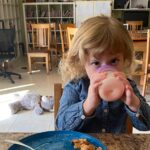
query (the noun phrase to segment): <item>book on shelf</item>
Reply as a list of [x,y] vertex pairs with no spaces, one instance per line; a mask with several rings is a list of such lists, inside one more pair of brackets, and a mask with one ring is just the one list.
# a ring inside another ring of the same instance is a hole
[[44,10],[42,11],[40,16],[43,17],[47,16],[46,15],[46,11]]
[[72,14],[71,10],[66,10],[63,12],[63,16],[66,17],[72,17],[73,14]]
[[52,17],[60,17],[61,15],[61,11],[59,10],[55,11],[57,10],[55,8],[51,8],[50,15]]
[[36,17],[36,10],[30,9],[29,9],[26,14],[27,17]]
[[32,32],[28,32],[27,35],[28,43],[31,44],[32,42]]
[[33,23],[31,22],[27,22],[26,25],[27,30],[30,31],[32,30],[31,24]]

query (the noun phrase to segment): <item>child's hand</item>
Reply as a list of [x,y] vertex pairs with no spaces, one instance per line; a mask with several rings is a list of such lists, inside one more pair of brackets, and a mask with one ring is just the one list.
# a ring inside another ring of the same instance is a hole
[[125,91],[123,97],[121,98],[126,105],[133,111],[136,112],[140,106],[140,101],[138,97],[137,97],[133,91],[133,90],[129,82],[126,78],[124,74],[119,72],[114,74],[116,75],[115,76],[123,82],[125,87]]
[[92,115],[92,114],[99,104],[100,102],[100,98],[98,93],[98,89],[102,82],[106,77],[106,73],[94,73],[90,78],[90,85],[88,91],[87,99],[85,101],[83,105],[84,112],[86,116],[88,116]]

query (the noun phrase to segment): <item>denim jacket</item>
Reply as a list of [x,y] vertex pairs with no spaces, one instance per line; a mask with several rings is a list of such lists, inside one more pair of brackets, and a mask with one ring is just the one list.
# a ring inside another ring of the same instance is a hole
[[100,132],[115,133],[124,133],[125,131],[125,124],[127,117],[128,116],[129,116],[132,122],[133,126],[139,130],[145,131],[150,130],[150,106],[145,102],[145,98],[141,95],[134,81],[130,79],[128,79],[132,87],[134,92],[139,98],[141,102],[140,108],[139,109],[137,113],[134,112],[129,109],[121,100],[117,100],[112,102],[109,102],[102,100],[99,105],[96,109],[92,116],[88,117],[85,117],[83,111],[83,103],[87,97],[88,89],[90,82],[90,80],[86,77],[85,77],[75,81],[71,81],[66,84],[64,88],[62,96],[60,100],[60,105],[56,120],[56,126],[58,130],[74,130],[87,133],[90,132],[96,133]]

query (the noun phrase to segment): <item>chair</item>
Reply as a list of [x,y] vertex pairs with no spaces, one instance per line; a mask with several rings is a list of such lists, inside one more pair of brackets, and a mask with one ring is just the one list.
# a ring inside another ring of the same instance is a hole
[[123,25],[127,31],[129,28],[129,27],[127,23],[124,23]]
[[136,31],[137,30],[142,30],[143,26],[143,21],[126,21],[126,22],[128,25],[128,30]]
[[60,83],[55,83],[54,86],[54,119],[56,119],[56,116],[58,111],[59,105],[59,101],[61,97],[63,91],[62,84]]
[[149,77],[150,79],[150,73],[148,69],[150,68],[150,29],[148,29],[147,34],[147,46],[146,50],[145,63],[144,73],[143,86],[142,94],[145,95],[146,91],[146,89],[148,82]]
[[139,41],[141,40],[133,41],[134,51],[133,49],[134,57],[134,63],[136,64],[136,68],[138,69],[132,69],[131,75],[134,76],[140,76],[140,85],[143,85],[143,79],[145,72],[144,74],[145,62],[145,58],[147,54],[146,46],[147,42],[147,38],[144,42],[144,40]]
[[68,40],[67,36],[68,38],[67,33],[67,27],[75,27],[75,24],[70,24],[72,23],[68,24],[59,24],[60,35],[61,45],[61,50],[62,58],[64,58],[64,55],[65,53],[68,49]]
[[14,75],[19,77],[19,79],[21,79],[21,75],[17,73],[7,71],[7,67],[6,65],[8,62],[9,61],[16,57],[15,52],[14,44],[15,34],[15,29],[0,29],[0,65],[1,63],[0,70],[0,76],[2,76],[6,78],[11,79],[9,80],[13,83],[15,83],[11,76]]
[[138,40],[140,38],[141,41],[141,37],[142,39],[140,32],[139,34],[139,30],[143,30],[143,21],[126,21],[126,24],[128,24],[128,29],[129,33],[131,36],[132,40]]
[[[54,50],[54,52],[56,57],[57,63],[58,61],[58,56],[57,45],[56,32],[56,23],[50,23],[51,35],[50,46],[51,52],[52,54]],[[51,54],[50,56],[52,56]]]
[[[59,108],[59,101],[61,97],[63,91],[62,84],[60,83],[55,83],[54,86],[54,120],[56,120],[56,116]],[[131,125],[131,121],[128,116],[126,123],[126,133],[131,134],[133,130],[132,123]]]
[[[140,85],[143,85],[144,70],[145,64],[146,48],[147,33],[144,29],[143,31],[143,21],[129,21],[125,22],[128,24],[128,30],[131,37],[133,41],[134,51],[133,50],[134,54],[134,62],[135,62],[138,69],[139,70],[132,70],[132,71],[131,75],[134,76],[140,76]],[[139,68],[140,65],[140,70]]]
[[78,28],[73,27],[75,28],[69,27],[67,27],[67,33],[68,37],[69,49],[71,47],[71,43],[75,34],[76,33]]
[[[46,65],[46,69],[47,73],[49,73],[49,69],[51,69],[50,54],[50,24],[31,24],[32,30],[32,45],[29,49],[27,54],[28,58],[29,72],[30,73],[32,73],[32,71],[31,67],[32,63],[44,64]],[[37,60],[37,59],[33,62],[32,58],[42,58]],[[44,61],[43,59],[44,57]]]

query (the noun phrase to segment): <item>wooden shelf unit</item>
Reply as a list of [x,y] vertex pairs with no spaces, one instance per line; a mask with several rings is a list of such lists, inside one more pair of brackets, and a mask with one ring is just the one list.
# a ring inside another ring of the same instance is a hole
[[61,42],[60,41],[59,24],[60,23],[75,23],[75,3],[73,2],[37,2],[35,3],[24,3],[23,5],[24,19],[25,33],[26,41],[26,45],[27,51],[30,47],[31,41],[31,24],[34,23],[56,23],[56,29],[57,39],[56,39],[58,47],[60,47]]
[[127,1],[123,0],[122,1],[118,0],[112,0],[112,16],[116,18],[117,18],[124,23],[127,18],[126,19],[127,14],[129,16],[128,19],[131,20],[143,21],[144,23],[145,28],[149,28],[150,24],[150,0],[128,0],[128,4]]

